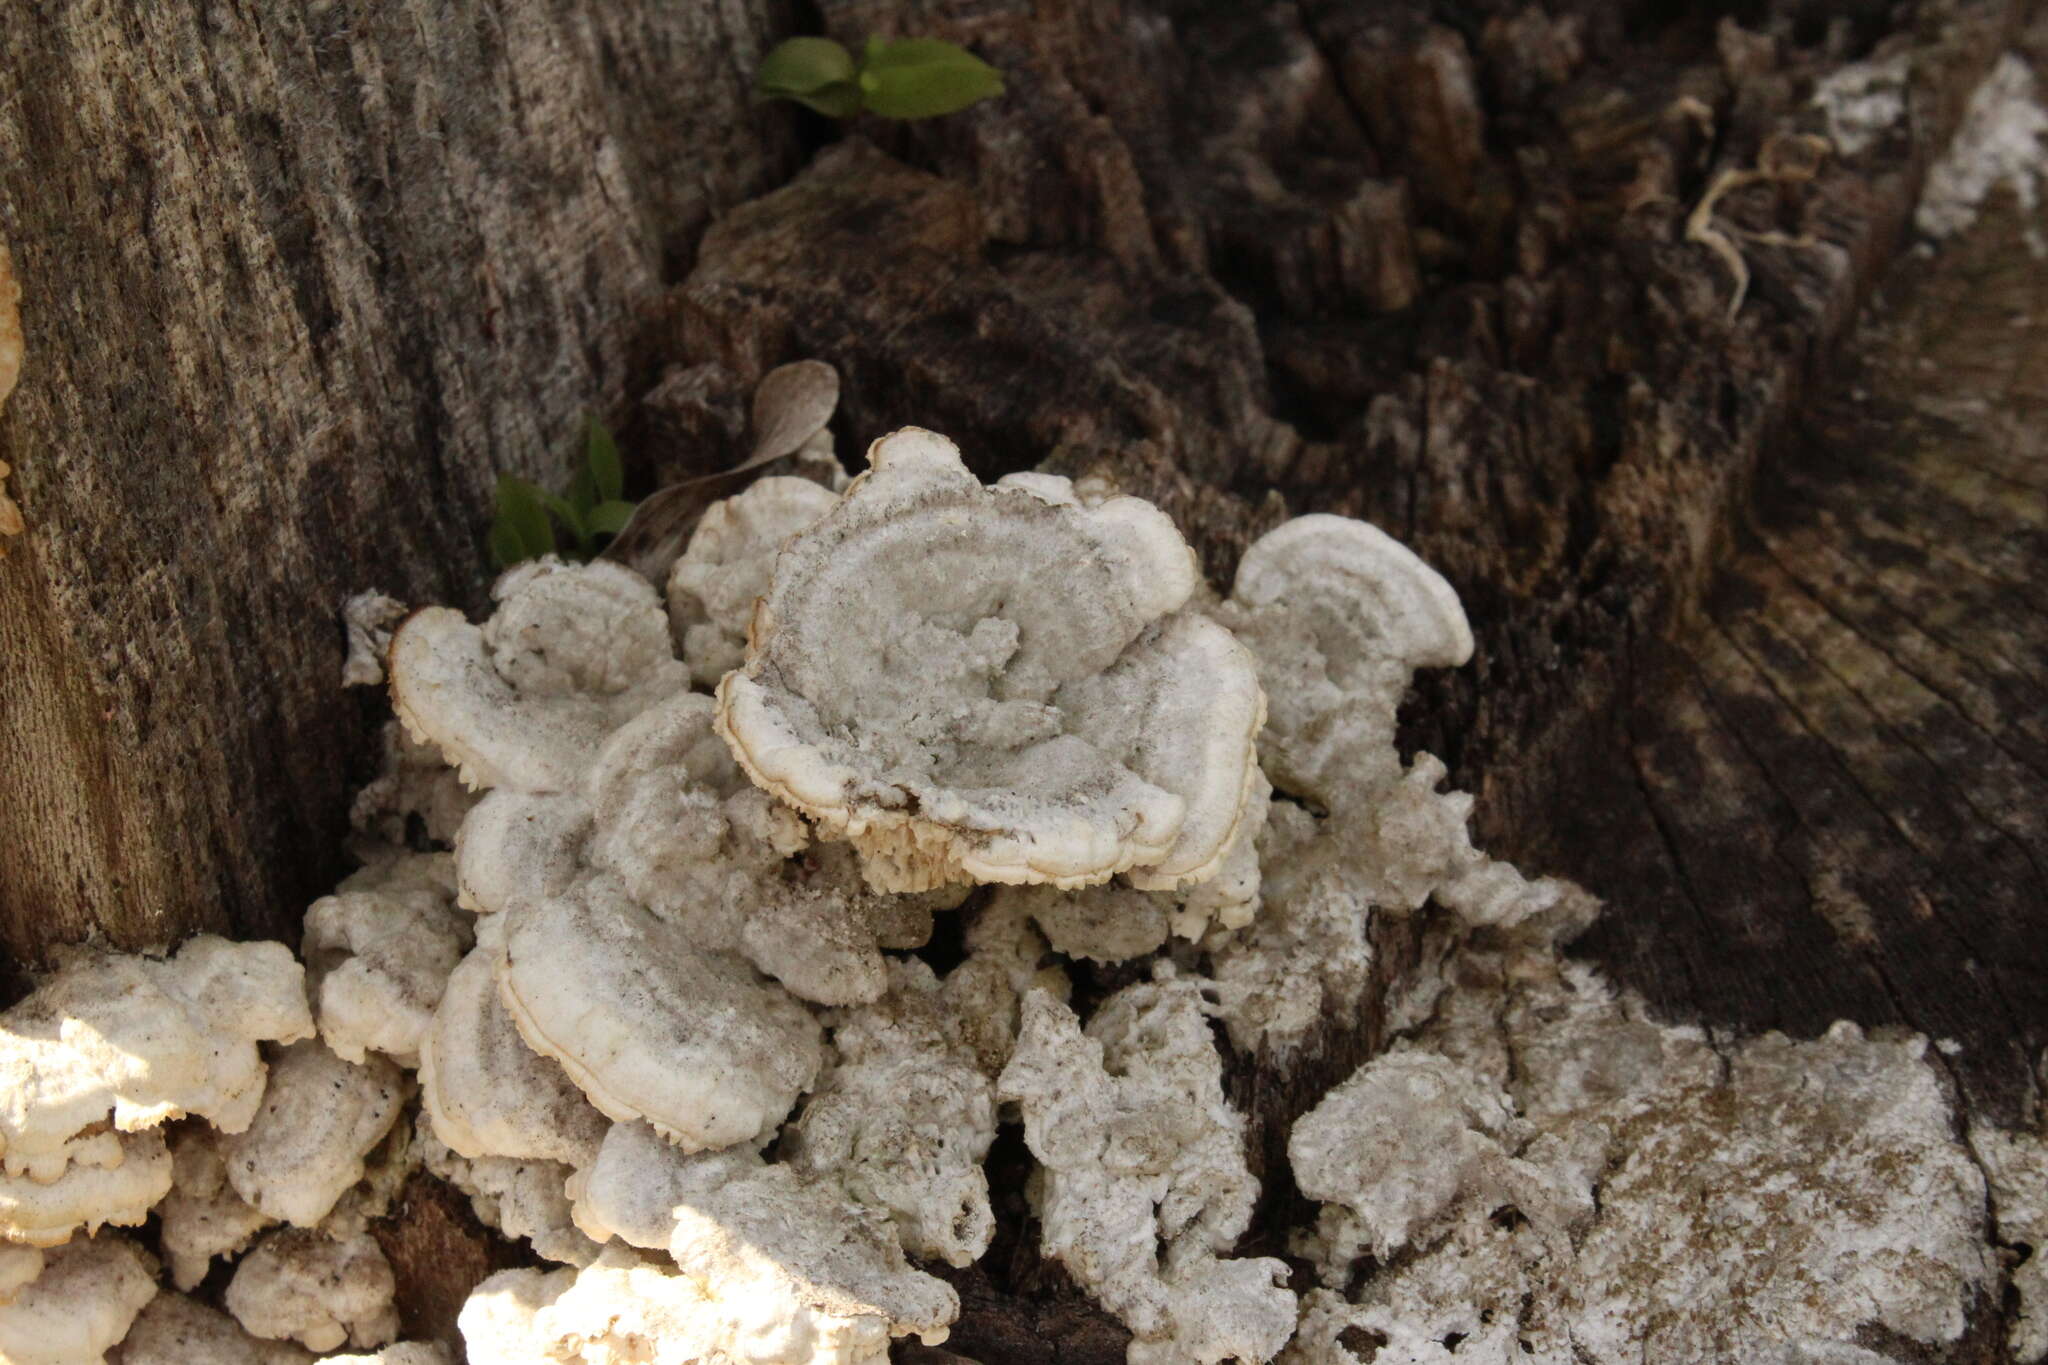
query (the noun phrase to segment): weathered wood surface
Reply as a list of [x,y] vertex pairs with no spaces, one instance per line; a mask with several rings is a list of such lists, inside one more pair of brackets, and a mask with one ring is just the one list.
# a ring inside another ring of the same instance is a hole
[[0,432],[29,529],[0,563],[0,940],[16,956],[98,932],[128,947],[163,943],[200,928],[292,937],[305,903],[341,870],[348,784],[363,779],[369,716],[333,687],[342,650],[334,613],[344,595],[374,584],[407,599],[477,600],[489,490],[500,469],[556,478],[588,410],[605,410],[629,390],[636,312],[673,277],[711,215],[777,182],[795,165],[789,119],[749,105],[751,69],[787,18],[780,3],[112,5],[59,0],[10,7],[0,48],[0,228],[24,284],[25,370]]
[[[1288,513],[1328,509],[1373,517],[1444,568],[1471,606],[1480,657],[1416,697],[1408,733],[1480,796],[1481,843],[1532,870],[1578,876],[1610,903],[1584,950],[1672,1015],[1745,1030],[1902,1021],[1960,1043],[1953,1067],[1975,1111],[2008,1120],[2027,1106],[2041,1022],[2038,724],[2038,481],[2010,446],[1932,441],[1937,415],[1869,411],[1827,373],[1969,88],[2024,19],[2021,0],[1920,4],[1894,33],[1890,5],[1752,4],[1746,30],[1650,6],[1082,0],[823,0],[814,13],[834,34],[927,33],[968,42],[1011,74],[1005,99],[928,126],[832,125],[744,103],[745,72],[793,19],[777,5],[500,4],[476,14],[441,5],[119,14],[81,4],[33,8],[0,53],[0,227],[27,283],[28,367],[0,434],[31,529],[0,570],[0,942],[22,957],[93,931],[135,945],[206,927],[284,936],[338,870],[346,789],[368,758],[375,705],[336,697],[339,598],[360,587],[475,604],[492,474],[560,470],[582,410],[613,411],[641,477],[708,472],[745,453],[741,395],[773,363],[817,355],[842,371],[846,448],[910,420],[955,434],[979,469],[1102,470],[1180,517],[1219,580],[1247,540]],[[1731,322],[1727,268],[1683,224],[1720,170],[1753,166],[1772,135],[1814,129],[1804,97],[1815,75],[1876,51],[1916,54],[1910,115],[1873,147],[1803,185],[1757,186],[1726,201],[1726,220],[1812,237],[1810,247],[1749,247],[1750,300]],[[1121,1332],[1036,1258],[1014,1218],[988,1261],[963,1275],[958,1351],[985,1362],[1121,1360]],[[1325,1046],[1288,1074],[1237,1058],[1232,1080],[1270,1156],[1294,1116],[1385,1039],[1375,1017],[1333,1022]],[[426,1324],[490,1258],[444,1254],[462,1220],[443,1217],[415,1244],[387,1236]],[[1987,396],[2026,352],[1957,353],[1952,401]],[[1401,971],[1413,926],[1380,927],[1380,970]],[[1933,300],[1937,310],[1993,306],[1996,283]],[[998,1152],[998,1184],[1014,1201],[1020,1160]]]
[[1665,647],[1641,651],[1622,706],[1593,728],[1545,857],[1611,898],[1613,910],[1579,947],[1675,1016],[1750,1031],[1767,1026],[1809,1036],[1836,1018],[1903,1025],[1940,1040],[1973,1117],[2010,1125],[2032,1116],[2035,1066],[2048,1042],[2048,881],[2048,693],[2041,682],[2048,659],[2048,270],[2027,248],[2009,209],[1932,259],[1900,268],[1838,379],[1804,408],[1795,438],[1772,464],[1697,617]]

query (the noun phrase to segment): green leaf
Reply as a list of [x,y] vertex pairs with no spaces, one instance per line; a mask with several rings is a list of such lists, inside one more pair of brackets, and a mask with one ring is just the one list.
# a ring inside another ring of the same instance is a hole
[[515,540],[519,551],[514,562],[537,557],[552,552],[555,547],[555,537],[542,501],[544,494],[534,484],[510,475],[501,475],[496,486],[496,501],[500,523],[508,528],[508,545]]
[[490,533],[490,550],[494,561],[500,569],[508,568],[526,558],[524,548],[519,536],[510,521],[501,515],[494,523]]
[[536,489],[546,509],[552,511],[579,544],[588,539],[587,520],[569,500]]
[[843,45],[831,39],[813,36],[791,38],[779,44],[765,56],[757,73],[756,87],[762,92],[779,95],[808,94],[831,84],[853,80],[856,68],[855,60]]
[[842,119],[850,117],[860,111],[862,95],[859,85],[852,81],[832,84],[808,95],[764,95],[764,99],[791,99],[827,117]]
[[589,513],[601,500],[598,494],[595,478],[587,463],[573,477],[568,500],[580,518],[587,520]]
[[937,39],[905,39],[890,41],[870,37],[865,50],[858,79],[866,110],[890,119],[921,119],[952,113],[1003,92],[1002,73],[959,46]]
[[593,510],[587,522],[593,535],[616,535],[628,522],[636,509],[635,504],[617,499],[604,502]]
[[611,501],[621,498],[623,491],[623,469],[616,443],[608,428],[593,416],[589,422],[586,462],[593,479],[598,501]]

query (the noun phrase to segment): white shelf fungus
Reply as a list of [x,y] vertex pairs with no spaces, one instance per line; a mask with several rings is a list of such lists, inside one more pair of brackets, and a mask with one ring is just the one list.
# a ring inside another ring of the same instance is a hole
[[800,1118],[784,1130],[783,1149],[788,1160],[817,1178],[835,1181],[856,1203],[889,1216],[910,1253],[963,1268],[981,1257],[995,1232],[983,1163],[996,1132],[993,1088],[970,1047],[948,1035],[939,983],[925,963],[893,961],[889,993],[881,1002],[841,1014],[832,1034],[836,1059],[807,1101]]
[[629,899],[615,880],[597,878],[517,919],[507,932],[500,985],[502,1000],[529,1047],[557,1061],[597,1108],[616,1121],[645,1118],[671,1140],[693,1149],[767,1140],[816,1076],[822,1061],[819,1025],[802,1005],[733,955],[699,951],[684,932]]
[[[853,1203],[833,1184],[812,1178],[789,1164],[766,1164],[748,1148],[685,1155],[638,1123],[615,1125],[595,1163],[574,1183],[576,1221],[587,1235],[669,1252],[683,1277],[705,1295],[697,1349],[714,1358],[746,1341],[784,1343],[783,1353],[762,1358],[785,1362],[882,1361],[890,1338],[915,1334],[931,1345],[943,1340],[960,1307],[952,1288],[908,1266],[891,1223]],[[600,1284],[635,1264],[610,1251],[577,1285]],[[693,1358],[667,1342],[678,1361]]]
[[1246,1164],[1243,1121],[1221,1092],[1221,1060],[1210,1032],[1197,979],[1169,979],[1125,988],[1102,1005],[1084,1033],[1073,1013],[1042,990],[1025,998],[1022,1036],[997,1086],[1000,1099],[1021,1105],[1027,1145],[1043,1167],[1032,1192],[1042,1227],[1042,1247],[1132,1330],[1132,1365],[1273,1359],[1293,1331],[1297,1310],[1284,1263],[1269,1259],[1224,1259],[1249,1222],[1258,1187]]
[[364,1234],[338,1240],[316,1231],[290,1228],[268,1234],[239,1264],[223,1296],[226,1308],[244,1328],[256,1336],[277,1340],[295,1340],[314,1352],[332,1351],[346,1343],[361,1348],[381,1347],[397,1335],[398,1321],[393,1301],[395,1285],[392,1269],[374,1240]]
[[767,476],[737,495],[708,507],[667,580],[667,601],[674,637],[698,684],[709,687],[742,663],[755,601],[769,590],[777,553],[785,542],[823,517],[838,501],[838,494],[807,479]]
[[49,1182],[62,1173],[72,1148],[110,1123],[118,1131],[137,1132],[186,1114],[204,1116],[224,1131],[239,1131],[253,1119],[266,1072],[256,1044],[262,1040],[290,1041],[312,1036],[314,1026],[305,1002],[302,969],[281,943],[235,943],[202,935],[165,960],[107,953],[80,953],[0,1018],[0,1148],[6,1172]]
[[1484,1204],[1487,1211],[1511,1205],[1541,1227],[1560,1230],[1591,1210],[1590,1197],[1539,1167],[1510,1155],[1530,1142],[1534,1132],[1516,1116],[1509,1098],[1447,1057],[1427,1052],[1393,1051],[1366,1064],[1294,1125],[1288,1147],[1289,1163],[1302,1194],[1325,1202],[1318,1228],[1319,1252],[1328,1265],[1339,1268],[1368,1253],[1384,1261],[1461,1200]]
[[582,1165],[593,1159],[608,1124],[557,1064],[527,1048],[498,994],[496,937],[500,926],[496,921],[486,924],[477,947],[452,974],[422,1048],[420,1079],[423,1107],[440,1142],[463,1157],[528,1159]]
[[[1242,558],[1221,618],[1257,657],[1271,705],[1262,756],[1277,786],[1332,806],[1346,784],[1384,782],[1400,759],[1392,741],[1395,712],[1416,668],[1461,666],[1470,656],[1474,643],[1461,606],[1451,586],[1411,551],[1366,522],[1319,514],[1295,518],[1254,542]],[[1359,771],[1360,755],[1382,758]]]
[[785,544],[752,622],[746,665],[720,682],[719,727],[753,780],[861,851],[868,880],[880,890],[919,891],[958,881],[1092,883],[1129,870],[1163,886],[1211,876],[1235,834],[1253,784],[1253,744],[1264,706],[1249,658],[1226,631],[1183,611],[1198,579],[1193,554],[1164,514],[1132,497],[1084,505],[1065,481],[1037,475],[984,488],[945,438],[911,427],[874,443],[868,469],[823,519]]
[[386,1059],[372,1055],[363,1066],[343,1060],[317,1040],[285,1047],[275,1058],[259,1112],[246,1131],[222,1138],[219,1150],[231,1185],[242,1199],[270,1217],[302,1227],[314,1227],[327,1217],[344,1194],[365,1176],[367,1157],[391,1129],[411,1091],[405,1075]]
[[237,1255],[246,1248],[260,1231],[277,1221],[243,1200],[229,1183],[227,1168],[218,1146],[221,1139],[208,1128],[191,1124],[178,1130],[169,1141],[173,1159],[173,1189],[158,1207],[161,1251],[168,1263],[173,1284],[180,1290],[192,1290],[205,1278],[215,1257]]
[[407,1066],[416,1066],[420,1041],[451,972],[472,939],[468,916],[455,909],[452,860],[446,855],[409,855],[367,875],[360,873],[343,882],[336,892],[313,903],[305,918],[301,947],[317,1009],[320,1036],[335,1053],[351,1062],[362,1063],[373,1050]]
[[[945,1340],[959,1298],[908,1258],[968,1267],[997,1231],[985,1166],[1003,1103],[1022,1119],[1042,1249],[1132,1330],[1132,1365],[1349,1365],[1365,1359],[1504,1365],[1876,1365],[1872,1331],[1940,1348],[1998,1282],[1985,1227],[1986,1183],[2006,1243],[2048,1239],[2048,1152],[2039,1136],[1978,1128],[1964,1151],[1922,1041],[1838,1027],[1816,1041],[1722,1041],[1654,1022],[1553,946],[1591,914],[1587,896],[1485,857],[1440,761],[1396,748],[1396,710],[1415,670],[1465,661],[1473,638],[1450,586],[1407,550],[1361,522],[1304,516],[1250,547],[1228,600],[1198,605],[1194,556],[1156,508],[1040,473],[980,485],[944,438],[910,428],[882,440],[847,491],[771,478],[710,509],[667,579],[668,605],[624,566],[541,561],[504,575],[484,624],[432,607],[407,619],[390,646],[393,701],[416,743],[387,735],[387,772],[357,806],[364,869],[307,911],[304,973],[280,945],[196,939],[169,961],[83,952],[0,1021],[0,1362],[285,1365],[353,1345],[359,1365],[446,1365],[440,1346],[396,1344],[393,1272],[368,1230],[420,1164],[467,1195],[479,1219],[566,1268],[506,1270],[476,1288],[459,1321],[473,1365],[882,1365],[897,1339]],[[1297,1302],[1281,1260],[1233,1256],[1259,1195],[1212,1024],[1241,1052],[1315,1060],[1367,1005],[1397,1043],[1329,1092],[1291,1131],[1292,1185],[1322,1208],[1289,1244],[1321,1283]],[[170,1283],[189,1291],[237,1255],[222,1314],[158,1286],[148,1254],[99,1226],[142,1223],[154,1207]],[[2016,1263],[2015,1358],[2048,1357],[2040,1255]],[[980,881],[958,964],[942,978],[912,952]],[[1374,922],[1419,914],[1412,955],[1375,964]],[[809,398],[769,442],[821,445],[826,404]],[[1127,981],[1082,1020],[1066,1002]]]
[[576,1228],[566,1187],[573,1173],[571,1167],[553,1161],[499,1157],[464,1158],[429,1137],[422,1139],[425,1167],[466,1195],[478,1220],[509,1238],[527,1240],[537,1255],[557,1263],[580,1266],[592,1263],[601,1248]]
[[1979,1124],[1970,1131],[1970,1143],[1986,1173],[2001,1242],[2029,1247],[2024,1259],[2012,1271],[2012,1282],[2020,1300],[2008,1339],[2014,1360],[2026,1365],[2048,1358],[2048,1137],[2036,1132],[2010,1132]]
[[420,1342],[400,1342],[373,1352],[329,1355],[323,1358],[330,1365],[450,1365],[450,1357],[445,1347],[438,1343]]
[[266,1340],[249,1334],[228,1315],[176,1292],[159,1292],[141,1312],[111,1358],[115,1365],[311,1365],[313,1354],[292,1343]]
[[172,1188],[173,1162],[160,1131],[133,1134],[103,1131],[73,1143],[70,1164],[54,1181],[42,1182],[28,1175],[0,1175],[0,1239],[42,1247],[61,1245],[81,1229],[89,1235],[104,1225],[133,1226],[144,1223],[150,1209]]
[[396,631],[390,653],[391,695],[399,717],[413,737],[435,743],[471,786],[542,792],[569,790],[610,731],[660,697],[688,687],[687,669],[671,655],[666,614],[651,585],[630,570],[607,562],[571,566],[546,558],[505,573],[492,590],[498,608],[483,627],[472,626],[459,611],[433,606],[414,613]]
[[40,1273],[0,1306],[0,1361],[10,1365],[100,1365],[107,1351],[122,1339],[139,1313],[158,1293],[155,1262],[135,1244],[111,1233],[79,1239],[45,1252]]
[[45,1262],[44,1254],[40,1248],[8,1242],[0,1242],[0,1304],[10,1303],[20,1291],[40,1274]]
[[[1471,953],[1477,986],[1450,996],[1410,1049],[1373,1060],[1296,1124],[1289,1154],[1302,1190],[1327,1202],[1317,1232],[1299,1247],[1319,1262],[1326,1289],[1309,1296],[1290,1365],[1347,1365],[1365,1358],[1339,1340],[1354,1327],[1401,1358],[1432,1362],[1473,1358],[1549,1365],[1867,1360],[1854,1342],[1873,1327],[1931,1347],[1955,1342],[1992,1273],[1983,1236],[1984,1179],[1953,1136],[1943,1088],[1918,1037],[1870,1037],[1846,1022],[1807,1043],[1772,1034],[1720,1051],[1696,1029],[1659,1027],[1617,998],[1588,970],[1560,964],[1545,944]],[[1358,1258],[1369,1252],[1386,1268],[1359,1277]]]
[[1223,1018],[1237,1047],[1283,1056],[1302,1046],[1320,1020],[1349,1018],[1370,987],[1369,925],[1374,913],[1409,914],[1433,899],[1467,924],[1506,929],[1541,920],[1552,935],[1566,934],[1591,903],[1551,880],[1531,881],[1473,848],[1466,829],[1473,798],[1441,789],[1445,766],[1424,752],[1405,764],[1395,741],[1398,707],[1417,668],[1460,665],[1474,646],[1461,606],[1447,583],[1407,549],[1368,524],[1316,514],[1289,521],[1248,548],[1231,595],[1216,613],[1251,649],[1273,705],[1260,745],[1262,765],[1289,800],[1274,803],[1258,845],[1262,910],[1236,933],[1207,939]]

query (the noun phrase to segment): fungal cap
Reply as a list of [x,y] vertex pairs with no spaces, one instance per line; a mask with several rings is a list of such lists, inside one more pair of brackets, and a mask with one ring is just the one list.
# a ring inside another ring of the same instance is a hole
[[755,783],[855,845],[877,890],[918,891],[958,881],[1087,885],[1136,867],[1167,885],[1212,875],[1246,804],[1262,702],[1251,658],[1221,628],[1180,612],[1199,581],[1193,554],[1165,514],[1137,499],[1116,496],[1088,505],[1062,480],[1040,475],[982,487],[946,438],[911,427],[876,442],[865,471],[832,511],[783,547],[769,592],[754,609],[746,664],[719,684],[718,730]]

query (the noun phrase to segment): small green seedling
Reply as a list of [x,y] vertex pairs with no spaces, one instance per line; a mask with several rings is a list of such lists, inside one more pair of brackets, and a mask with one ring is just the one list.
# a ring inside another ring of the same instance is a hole
[[[557,496],[522,478],[501,474],[495,492],[497,515],[490,534],[490,550],[500,569],[554,552],[587,562],[602,548],[601,541],[619,533],[633,513],[635,504],[623,500],[623,470],[616,444],[609,430],[594,417],[589,420],[585,459],[566,497]],[[557,546],[556,522],[569,537],[567,547]]]
[[756,97],[763,100],[791,99],[829,117],[844,118],[863,111],[889,119],[912,120],[951,114],[1004,91],[1002,73],[961,47],[941,40],[869,38],[858,60],[839,42],[820,37],[799,37],[782,42],[765,57],[757,74]]

